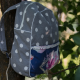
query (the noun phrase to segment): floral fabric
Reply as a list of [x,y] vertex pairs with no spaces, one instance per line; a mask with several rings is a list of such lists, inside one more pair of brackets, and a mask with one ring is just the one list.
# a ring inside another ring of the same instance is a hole
[[48,70],[54,67],[59,61],[59,55],[58,46],[56,46],[56,47],[48,49],[43,49],[45,50],[41,49],[36,50],[32,49],[31,52],[31,56],[30,61],[31,59],[31,66],[30,71],[31,75],[30,73],[31,77],[37,76],[36,75],[44,73]]

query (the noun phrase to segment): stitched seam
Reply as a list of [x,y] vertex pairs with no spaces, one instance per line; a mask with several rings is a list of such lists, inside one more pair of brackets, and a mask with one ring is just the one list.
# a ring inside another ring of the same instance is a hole
[[32,4],[34,3],[30,3],[30,4],[28,4],[24,11],[23,16],[23,17],[20,27],[20,31],[22,29],[25,16],[25,13],[28,8],[28,7]]
[[[31,35],[32,37],[32,31],[34,20],[36,16],[39,11],[37,11],[34,16],[31,27]],[[31,55],[31,38],[30,39],[30,57]],[[30,58],[29,61],[30,60],[29,65],[30,67],[31,62]],[[30,69],[29,71],[29,76],[30,74]]]

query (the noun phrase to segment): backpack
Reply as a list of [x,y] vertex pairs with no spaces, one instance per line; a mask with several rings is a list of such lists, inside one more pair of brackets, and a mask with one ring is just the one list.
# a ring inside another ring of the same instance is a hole
[[41,74],[46,73],[56,65],[59,61],[59,40],[58,27],[58,23],[52,11],[44,6],[37,2],[25,1],[23,1],[19,3],[8,8],[4,13],[1,19],[0,26],[0,48],[3,53],[6,53],[7,49],[6,44],[5,32],[4,25],[4,14],[11,10],[16,9],[15,21],[14,26],[14,40],[12,46],[11,52],[10,63],[15,72],[16,72],[21,75],[29,77],[35,77],[37,75]]

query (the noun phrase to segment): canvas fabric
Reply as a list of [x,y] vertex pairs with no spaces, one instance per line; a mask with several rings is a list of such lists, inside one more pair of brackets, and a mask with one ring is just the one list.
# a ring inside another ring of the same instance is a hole
[[46,73],[46,71],[52,68],[58,63],[59,59],[59,40],[58,27],[58,23],[52,11],[44,6],[37,2],[25,1],[23,1],[19,3],[13,6],[12,6],[5,11],[2,17],[0,24],[0,47],[1,51],[7,51],[6,44],[5,34],[4,23],[4,14],[9,11],[15,9],[16,9],[15,21],[14,26],[14,40],[11,51],[11,56],[10,60],[12,68],[18,73],[21,75],[23,75],[29,77],[33,77],[39,74]]

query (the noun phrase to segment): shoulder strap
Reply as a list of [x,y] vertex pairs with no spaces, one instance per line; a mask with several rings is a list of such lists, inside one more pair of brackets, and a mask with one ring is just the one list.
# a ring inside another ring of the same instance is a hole
[[6,51],[7,51],[6,43],[5,34],[4,21],[4,17],[5,13],[9,12],[10,10],[17,9],[20,5],[21,2],[17,4],[10,7],[4,12],[0,22],[0,47],[1,51],[5,52]]

